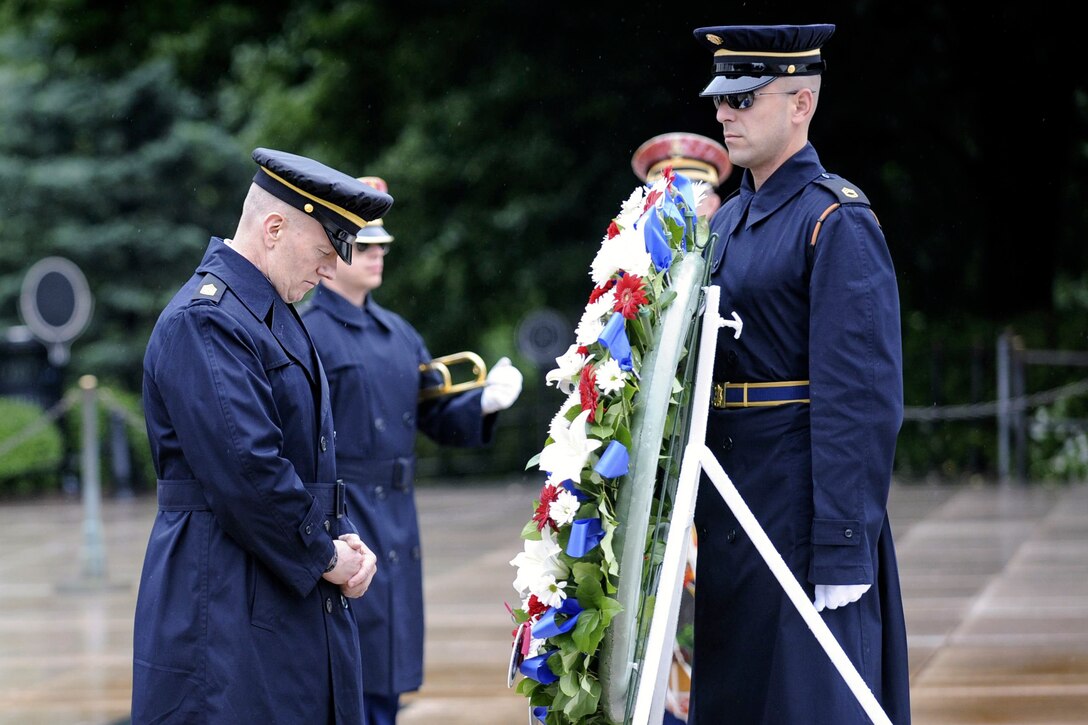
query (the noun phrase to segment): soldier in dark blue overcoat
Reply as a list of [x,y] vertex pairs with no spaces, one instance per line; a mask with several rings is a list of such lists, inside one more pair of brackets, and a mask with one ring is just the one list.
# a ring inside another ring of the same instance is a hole
[[[352,266],[341,265],[336,279],[320,283],[303,315],[328,375],[337,434],[337,475],[346,482],[349,511],[363,539],[378,555],[378,571],[365,597],[354,607],[361,639],[368,725],[386,725],[395,722],[401,694],[419,689],[423,679],[424,623],[421,543],[414,492],[415,444],[418,430],[443,446],[478,447],[491,442],[497,412],[513,404],[521,390],[521,375],[505,358],[488,373],[486,386],[420,401],[421,390],[436,385],[439,377],[420,368],[433,360],[420,335],[403,317],[379,305],[370,293],[381,284],[386,254],[393,239],[381,224],[371,224],[360,233]],[[363,178],[382,190],[386,183],[378,177]]]
[[[808,140],[808,128],[821,92],[822,47],[834,25],[699,28],[694,35],[714,53],[715,76],[702,95],[713,97],[732,163],[745,169],[738,192],[715,214],[710,228],[718,237],[712,262],[712,282],[721,288],[721,314],[729,320],[735,311],[744,322],[740,339],[727,332],[719,335],[707,443],[893,723],[910,723],[906,637],[897,567],[887,509],[895,445],[903,414],[900,315],[896,277],[882,230],[864,195],[851,183],[826,171]],[[867,716],[710,481],[703,478],[695,515],[698,549],[692,706],[694,725],[726,723],[793,725],[867,723]]]
[[252,155],[259,165],[233,239],[213,238],[198,269],[162,312],[148,343],[144,365],[144,410],[155,469],[159,506],[146,551],[135,612],[132,723],[284,723],[362,723],[362,675],[357,629],[349,601],[364,593],[377,564],[345,516],[343,487],[336,484],[333,426],[326,378],[307,333],[293,305],[323,277],[335,275],[337,255],[350,257],[355,232],[388,209],[393,199],[308,158],[259,148]]

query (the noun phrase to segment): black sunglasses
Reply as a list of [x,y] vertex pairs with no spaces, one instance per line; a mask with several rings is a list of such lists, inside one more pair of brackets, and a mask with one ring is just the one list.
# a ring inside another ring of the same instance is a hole
[[390,246],[389,242],[379,243],[356,241],[354,244],[356,252],[363,255],[369,248],[378,248],[382,256],[388,255]]
[[741,93],[718,95],[712,97],[715,108],[719,108],[722,102],[723,102],[731,108],[735,110],[744,110],[749,108],[754,104],[756,96],[769,95],[795,95],[801,91],[799,89],[787,92],[758,92],[752,91]]

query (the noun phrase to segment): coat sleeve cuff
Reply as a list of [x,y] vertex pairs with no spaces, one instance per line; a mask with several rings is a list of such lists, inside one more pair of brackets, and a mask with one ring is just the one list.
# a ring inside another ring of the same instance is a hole
[[297,576],[292,578],[292,586],[300,596],[305,597],[311,592],[321,578],[335,550],[329,531],[325,527],[324,522],[328,519],[321,501],[315,498],[303,521],[297,529],[303,544],[309,554],[309,561],[304,569],[299,570]]
[[870,552],[864,529],[859,520],[814,519],[811,533],[812,547],[812,559],[809,574],[809,582],[823,584],[872,584],[872,568]]

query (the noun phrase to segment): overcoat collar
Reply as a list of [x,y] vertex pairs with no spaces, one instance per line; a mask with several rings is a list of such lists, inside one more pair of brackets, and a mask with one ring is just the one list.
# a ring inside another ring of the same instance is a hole
[[319,284],[314,293],[312,300],[313,305],[323,310],[332,317],[343,324],[359,328],[363,328],[365,316],[369,315],[375,322],[387,330],[393,329],[393,324],[390,313],[373,300],[373,294],[367,295],[361,308],[353,304],[339,294]]
[[317,384],[318,378],[311,341],[295,310],[279,296],[269,280],[247,259],[226,245],[220,237],[213,237],[203,259],[197,269],[198,274],[210,273],[221,279],[252,315],[267,326],[287,354],[303,367],[313,384]]
[[794,197],[806,186],[825,172],[811,143],[807,143],[804,147],[777,169],[758,191],[754,191],[751,173],[745,169],[740,186],[740,200],[742,205],[749,205],[745,223],[745,229],[749,229],[772,214]]

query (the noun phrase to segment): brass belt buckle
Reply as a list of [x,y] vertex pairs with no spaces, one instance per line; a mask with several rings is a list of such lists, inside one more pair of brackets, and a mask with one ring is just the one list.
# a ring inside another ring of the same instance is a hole
[[725,407],[725,395],[726,383],[714,383],[713,385],[712,406],[716,408],[720,409]]

